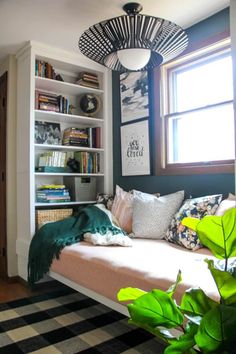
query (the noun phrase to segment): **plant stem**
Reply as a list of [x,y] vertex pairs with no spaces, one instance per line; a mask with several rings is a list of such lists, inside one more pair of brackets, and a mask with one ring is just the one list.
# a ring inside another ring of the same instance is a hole
[[228,258],[226,248],[226,242],[225,231],[223,226],[222,219],[221,220],[221,225],[223,233],[224,246],[225,260],[225,264],[224,271],[227,271],[228,265]]

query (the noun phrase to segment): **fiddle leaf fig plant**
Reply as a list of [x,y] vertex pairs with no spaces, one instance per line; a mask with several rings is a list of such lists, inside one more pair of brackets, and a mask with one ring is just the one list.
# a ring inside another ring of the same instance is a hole
[[[219,303],[207,296],[201,288],[192,288],[186,291],[183,295],[180,304],[177,304],[174,298],[175,292],[181,280],[181,271],[178,272],[175,283],[166,291],[158,289],[154,289],[148,292],[135,288],[122,288],[118,293],[118,301],[131,302],[127,305],[130,316],[129,322],[146,330],[164,340],[167,344],[164,354],[192,354],[200,352],[204,354],[208,353],[221,354],[236,354],[236,337],[235,333],[236,327],[236,259],[231,259],[236,256],[236,208],[232,208],[225,213],[222,217],[218,216],[206,216],[201,220],[188,217],[182,220],[182,224],[196,231],[202,244],[210,249],[215,257],[222,261],[204,260],[208,263],[208,268],[216,284],[219,294]],[[173,335],[172,329],[178,329],[178,335]]]

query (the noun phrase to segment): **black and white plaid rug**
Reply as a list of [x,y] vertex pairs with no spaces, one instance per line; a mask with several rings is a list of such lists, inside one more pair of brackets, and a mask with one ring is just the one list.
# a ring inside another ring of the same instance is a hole
[[15,354],[25,353],[70,354],[75,353],[94,354],[98,353],[115,354],[121,353],[126,354],[139,354],[137,353],[149,354],[153,353],[158,354],[164,352],[164,346],[155,338],[150,334],[140,329],[128,324],[126,317],[87,297],[70,289],[66,289],[47,294],[41,295],[0,304],[0,353]]

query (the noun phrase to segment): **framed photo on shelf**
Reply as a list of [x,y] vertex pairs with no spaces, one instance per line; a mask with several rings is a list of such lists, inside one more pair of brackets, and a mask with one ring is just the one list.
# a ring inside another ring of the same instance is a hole
[[120,86],[121,108],[121,122],[124,123],[135,120],[148,117],[149,115],[149,107],[148,84],[148,76],[147,71],[135,72],[124,73],[120,75]]
[[150,161],[149,138],[149,124],[147,119],[143,121],[134,123],[121,126],[121,152],[122,172],[122,176],[143,175],[150,175]]
[[62,143],[62,137],[60,123],[56,123],[39,121],[35,121],[35,131],[34,138],[35,144],[40,144],[57,145],[61,145]]

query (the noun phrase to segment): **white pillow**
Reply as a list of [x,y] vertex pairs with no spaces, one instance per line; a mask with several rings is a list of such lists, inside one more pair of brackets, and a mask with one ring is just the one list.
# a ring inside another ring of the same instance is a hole
[[84,236],[84,241],[89,242],[95,245],[107,246],[112,245],[124,246],[128,247],[132,246],[132,240],[127,236],[120,233],[121,234],[117,234],[113,235],[112,231],[107,231],[107,233],[103,235],[102,235],[99,233],[93,233],[95,234],[89,233],[85,233]]
[[215,214],[217,216],[223,216],[226,211],[233,208],[236,208],[236,197],[234,200],[229,194],[229,197],[221,202],[218,207]]
[[144,193],[134,190],[133,215],[133,221],[132,228],[134,237],[147,238],[160,239],[164,238],[166,232],[172,219],[175,214],[179,209],[183,201],[184,197],[184,191],[179,191],[175,193],[158,197],[148,194]]

